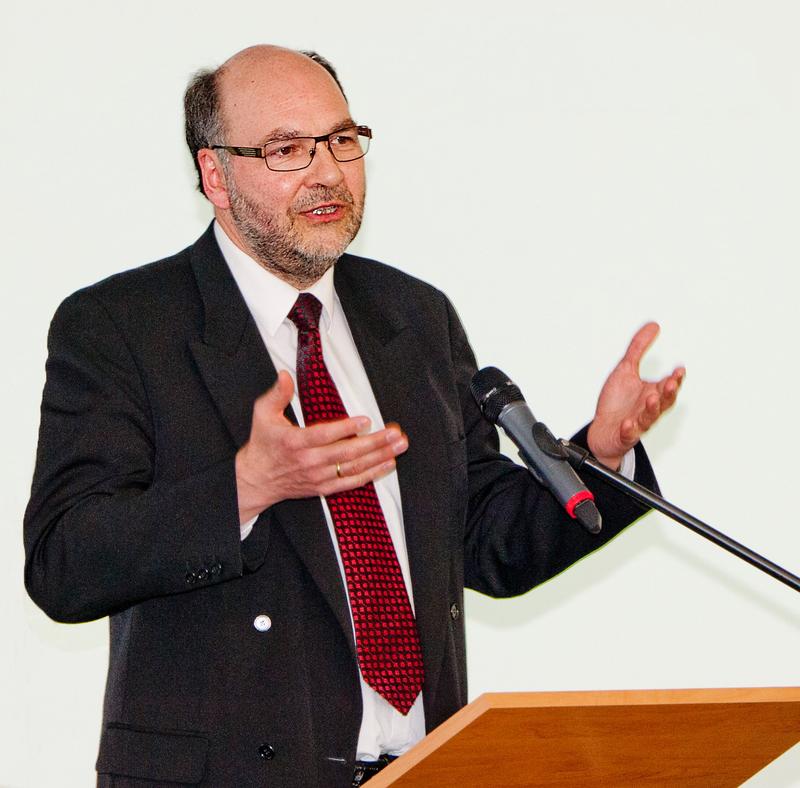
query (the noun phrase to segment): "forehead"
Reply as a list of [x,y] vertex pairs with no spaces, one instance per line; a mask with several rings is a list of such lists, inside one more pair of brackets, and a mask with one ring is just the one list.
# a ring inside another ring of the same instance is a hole
[[231,144],[255,144],[267,140],[273,131],[290,131],[316,136],[331,130],[349,116],[349,109],[343,95],[328,72],[305,56],[290,52],[252,55],[230,63],[223,70],[220,80],[221,104],[227,137]]

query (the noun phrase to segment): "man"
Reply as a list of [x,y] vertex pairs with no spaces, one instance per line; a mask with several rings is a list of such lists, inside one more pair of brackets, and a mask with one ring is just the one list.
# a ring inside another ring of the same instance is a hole
[[[529,474],[497,453],[497,433],[481,418],[468,389],[476,364],[454,310],[441,292],[383,265],[343,254],[359,227],[365,195],[363,158],[371,132],[354,121],[334,72],[320,57],[273,47],[253,47],[234,56],[215,72],[196,76],[186,93],[187,138],[216,221],[195,244],[174,257],[111,278],[66,299],[52,322],[36,474],[26,518],[26,584],[33,599],[56,620],[75,622],[111,615],[111,654],[98,768],[100,785],[339,786],[359,784],[466,703],[463,587],[502,597],[522,593],[602,544],[642,512],[599,482],[592,487],[606,524],[599,538],[581,531]],[[641,330],[603,388],[593,424],[578,436],[609,467],[635,464],[637,480],[655,483],[638,438],[675,399],[683,369],[653,384],[640,381],[637,363],[658,329],[652,323]]]

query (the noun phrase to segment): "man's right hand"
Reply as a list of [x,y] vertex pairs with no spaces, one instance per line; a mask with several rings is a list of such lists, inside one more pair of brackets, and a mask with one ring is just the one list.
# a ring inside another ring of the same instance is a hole
[[391,424],[376,433],[362,434],[370,427],[370,420],[363,415],[300,428],[286,419],[284,411],[292,400],[294,385],[288,372],[281,370],[275,385],[254,402],[250,437],[237,453],[235,463],[240,523],[245,523],[270,506],[282,500],[321,496],[356,488],[387,474],[395,469],[395,457],[406,451],[409,442],[397,424]]

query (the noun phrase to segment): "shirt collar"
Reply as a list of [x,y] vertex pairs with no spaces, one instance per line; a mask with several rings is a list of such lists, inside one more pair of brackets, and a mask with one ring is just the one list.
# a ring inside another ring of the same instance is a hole
[[214,234],[223,256],[249,309],[259,329],[274,337],[279,328],[287,317],[300,292],[310,292],[322,303],[321,327],[326,333],[330,331],[338,300],[335,293],[333,281],[333,265],[328,269],[319,280],[303,291],[298,290],[265,268],[234,244],[220,224],[214,221]]

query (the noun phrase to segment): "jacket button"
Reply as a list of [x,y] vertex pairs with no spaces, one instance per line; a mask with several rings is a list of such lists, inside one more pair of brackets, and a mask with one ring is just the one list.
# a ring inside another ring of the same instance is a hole
[[218,575],[222,570],[223,567],[221,562],[217,560],[210,568],[210,572],[212,576]]
[[269,744],[264,744],[259,747],[258,753],[260,757],[264,760],[270,760],[274,758],[275,754],[275,750],[273,746]]
[[190,585],[194,584],[198,578],[196,574],[192,571],[187,571],[185,578],[186,583]]
[[459,606],[455,603],[453,603],[450,609],[450,613],[452,620],[456,621],[460,617],[461,613]]
[[253,624],[254,628],[260,632],[266,632],[271,628],[272,624],[271,618],[267,615],[261,614],[254,619]]
[[208,569],[206,567],[202,567],[196,574],[197,579],[201,581],[205,581],[208,577],[209,573]]

